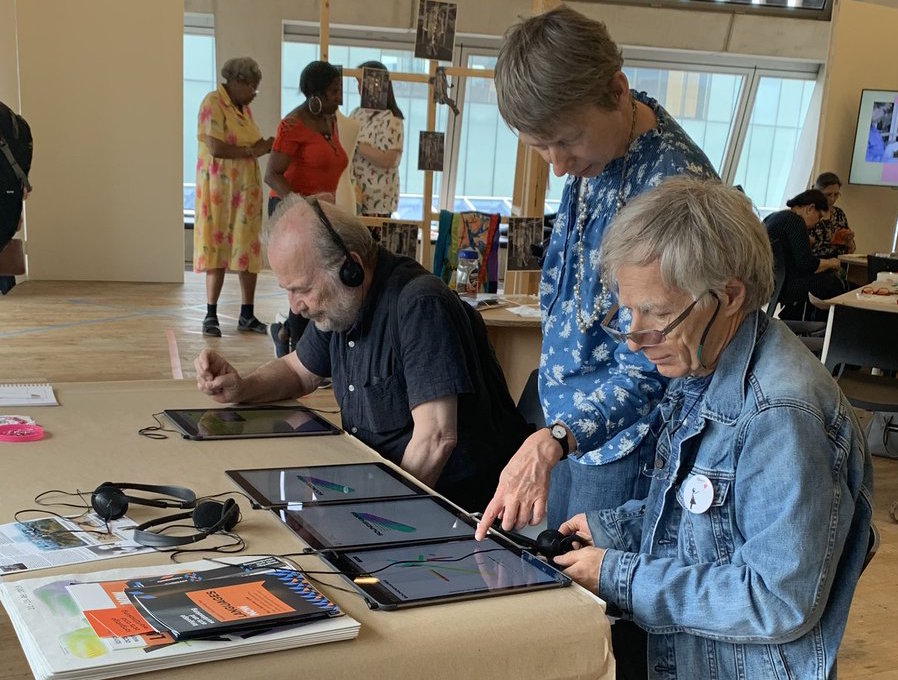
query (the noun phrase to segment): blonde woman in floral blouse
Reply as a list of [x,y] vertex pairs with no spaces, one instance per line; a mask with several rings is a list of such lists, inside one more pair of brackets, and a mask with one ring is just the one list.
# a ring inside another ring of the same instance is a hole
[[[359,213],[363,215],[388,217],[398,208],[399,190],[399,175],[398,170],[404,143],[403,115],[397,104],[393,90],[392,82],[388,80],[388,101],[386,110],[356,108],[349,116],[361,124],[358,141],[352,164],[352,174],[359,205]],[[368,61],[360,64],[359,68],[388,70],[380,61]]]
[[842,254],[855,252],[854,232],[849,228],[846,216],[843,210],[834,205],[840,196],[842,183],[837,175],[831,172],[823,172],[816,180],[814,188],[820,191],[826,196],[829,207],[828,211],[821,220],[808,229],[808,233],[812,252],[816,257],[825,258],[832,258]]
[[254,316],[254,298],[257,276],[262,264],[260,234],[262,223],[262,180],[257,158],[270,152],[274,138],[263,138],[249,108],[261,80],[261,70],[253,58],[229,58],[220,71],[225,82],[203,99],[198,116],[198,152],[194,241],[194,272],[206,272],[207,311],[202,326],[203,336],[221,337],[217,311],[217,305],[227,269],[238,272],[242,301],[237,327],[238,331],[265,333],[267,327]]

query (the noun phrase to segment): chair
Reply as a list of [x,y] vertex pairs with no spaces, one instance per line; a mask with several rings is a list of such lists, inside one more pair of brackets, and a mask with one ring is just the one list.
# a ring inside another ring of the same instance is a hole
[[898,258],[871,254],[867,254],[867,271],[868,281],[872,282],[877,279],[877,275],[881,272],[898,272]]
[[[786,320],[782,321],[796,334],[810,351],[818,357],[822,353],[826,323],[821,321],[807,321]],[[777,308],[786,276],[785,259],[781,243],[777,240],[770,242],[773,253],[774,269],[774,288],[766,310],[768,316],[773,317]]]
[[880,543],[880,533],[871,520],[870,527],[870,534],[868,544],[868,550],[862,565],[861,574],[866,569],[878,550]]
[[898,311],[888,311],[838,305],[832,305],[822,358],[824,364],[835,376],[840,387],[853,406],[871,411],[898,412],[898,379],[885,375],[874,375],[858,370],[846,370],[846,366],[877,368],[883,371],[898,371],[898,353],[895,349],[895,340],[898,336]]
[[538,369],[534,369],[529,376],[517,404],[517,409],[528,423],[533,424],[537,430],[546,426],[544,414],[539,396],[538,387]]

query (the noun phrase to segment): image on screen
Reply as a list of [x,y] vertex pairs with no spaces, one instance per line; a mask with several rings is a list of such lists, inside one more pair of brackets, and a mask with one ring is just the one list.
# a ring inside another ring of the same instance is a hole
[[858,120],[849,179],[849,183],[886,186],[898,186],[898,91],[863,90],[859,107]]
[[398,602],[405,602],[462,596],[477,593],[495,593],[546,585],[566,585],[569,581],[566,576],[526,552],[518,554],[489,538],[481,542],[470,539],[420,546],[405,546],[373,549],[364,551],[344,551],[343,564],[353,564],[361,574],[376,572],[379,587],[387,590]]
[[475,529],[473,525],[456,516],[450,506],[433,497],[423,496],[413,498],[341,504],[307,506],[298,511],[289,510],[282,513],[283,520],[305,540],[316,548],[337,548],[371,546],[402,543],[418,543],[440,539],[472,537]]
[[294,436],[336,433],[340,431],[316,414],[300,406],[292,407],[251,407],[165,410],[166,414],[179,429],[188,437],[213,439],[279,436]]
[[260,505],[268,507],[292,504],[347,502],[369,499],[409,496],[423,494],[422,490],[403,480],[399,475],[380,463],[365,463],[361,464],[331,465],[248,470],[231,470],[226,473]]

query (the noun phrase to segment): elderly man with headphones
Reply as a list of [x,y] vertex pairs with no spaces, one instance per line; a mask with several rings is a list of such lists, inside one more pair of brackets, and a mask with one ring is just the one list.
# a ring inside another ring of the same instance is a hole
[[345,429],[387,458],[468,511],[482,510],[492,495],[500,471],[528,434],[529,427],[516,410],[478,313],[414,260],[392,254],[375,243],[365,225],[332,205],[291,195],[280,204],[267,228],[268,258],[281,286],[287,290],[292,310],[312,321],[294,352],[263,365],[243,377],[218,353],[205,349],[195,361],[198,389],[219,402],[268,402],[304,396],[331,376]]

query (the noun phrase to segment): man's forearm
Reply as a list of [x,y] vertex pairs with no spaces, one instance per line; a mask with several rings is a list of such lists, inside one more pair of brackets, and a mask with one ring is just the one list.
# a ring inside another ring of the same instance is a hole
[[292,365],[293,361],[299,362],[293,354],[269,362],[261,366],[244,378],[242,382],[239,397],[241,402],[264,402],[298,398],[307,394],[314,390],[320,381],[313,376],[303,378]]
[[450,433],[433,432],[425,435],[413,435],[404,453],[401,463],[402,468],[427,485],[433,487],[438,480],[446,463],[457,444],[457,437],[454,432]]

